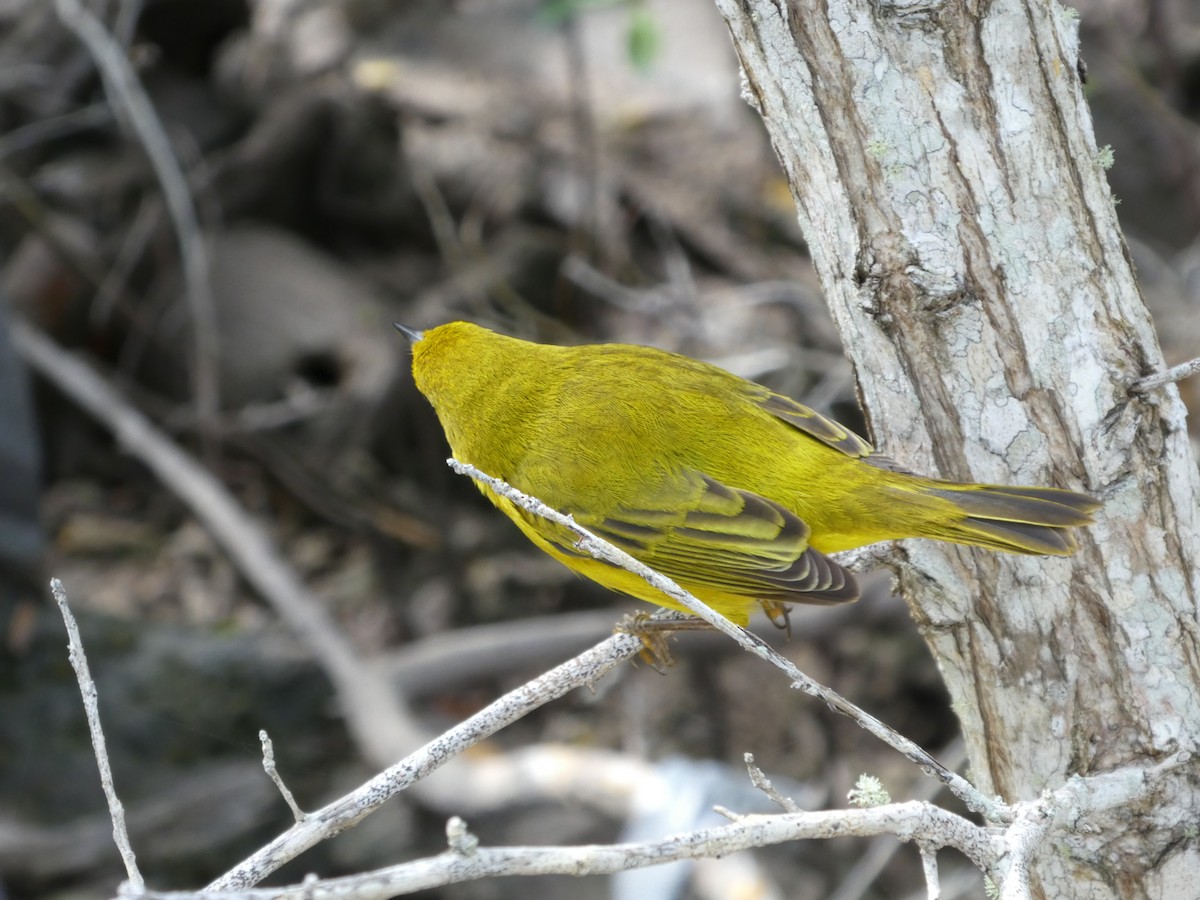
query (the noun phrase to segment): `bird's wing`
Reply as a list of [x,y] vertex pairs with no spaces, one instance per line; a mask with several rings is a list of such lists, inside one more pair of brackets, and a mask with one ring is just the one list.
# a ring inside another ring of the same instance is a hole
[[572,510],[577,522],[683,586],[703,587],[753,599],[824,604],[856,600],[859,588],[853,575],[828,557],[808,546],[809,527],[795,514],[778,504],[752,492],[731,488],[699,472],[687,472],[671,480],[651,497],[644,508],[621,508],[600,516]]
[[753,386],[760,389],[754,392],[750,399],[764,410],[787,424],[850,457],[857,458],[878,468],[910,474],[908,470],[890,458],[876,452],[870,443],[843,426],[796,401],[757,385]]
[[823,443],[855,458],[867,458],[875,451],[869,443],[842,425],[787,397],[763,388],[751,398],[765,411]]

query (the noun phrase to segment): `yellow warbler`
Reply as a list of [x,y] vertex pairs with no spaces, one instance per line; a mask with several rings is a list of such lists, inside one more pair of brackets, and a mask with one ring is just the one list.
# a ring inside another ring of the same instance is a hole
[[[524,342],[463,321],[419,332],[401,328],[412,341],[414,382],[435,408],[455,456],[574,517],[576,521],[670,578],[730,619],[744,625],[756,603],[776,619],[786,602],[825,604],[853,600],[859,595],[854,576],[826,555],[890,538],[925,537],[1016,553],[1066,556],[1077,548],[1071,528],[1089,523],[1099,502],[1086,495],[1059,489],[966,484],[930,479],[904,472],[843,426],[786,397],[708,364],[657,349],[617,344],[565,347]],[[525,511],[481,484],[482,490],[537,546],[573,570],[615,590],[667,607],[676,605],[637,577],[577,551],[573,534]]]

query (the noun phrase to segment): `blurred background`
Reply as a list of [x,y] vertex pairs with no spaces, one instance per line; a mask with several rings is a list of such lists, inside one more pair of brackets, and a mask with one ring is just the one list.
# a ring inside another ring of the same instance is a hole
[[[0,898],[109,896],[122,876],[48,577],[64,580],[85,635],[115,770],[144,873],[154,887],[200,887],[292,822],[261,768],[258,729],[271,732],[281,773],[309,810],[348,790],[379,769],[350,731],[323,662],[262,598],[180,497],[180,485],[155,476],[99,422],[92,404],[66,398],[29,367],[23,322],[48,334],[67,356],[87,359],[126,403],[203,461],[272,540],[365,664],[386,670],[404,707],[430,736],[605,635],[632,604],[578,579],[538,552],[462,478],[448,471],[442,429],[409,377],[407,344],[391,327],[470,319],[521,337],[555,342],[630,341],[688,353],[765,383],[863,432],[852,379],[798,230],[790,197],[758,118],[739,98],[738,65],[712,4],[689,0],[91,0],[0,0]],[[447,815],[462,814],[485,844],[555,844],[647,839],[711,823],[714,802],[745,812],[771,809],[745,779],[746,751],[803,807],[839,806],[860,772],[878,775],[897,800],[933,794],[913,767],[713,635],[684,634],[672,644],[678,664],[664,675],[637,664],[543,709],[491,740],[474,758],[501,761],[541,747],[568,773],[551,784],[544,764],[506,778],[506,790],[416,790],[274,877],[342,874],[441,852]],[[1200,14],[1189,0],[1091,0],[1078,4],[1097,140],[1116,154],[1109,178],[1169,364],[1196,356],[1200,342]],[[900,898],[925,895],[915,850],[848,839],[788,846],[727,859],[608,878],[491,880],[428,892],[434,897],[683,897]],[[754,625],[805,669],[955,766],[962,764],[955,721],[935,667],[903,606],[882,576],[849,609],[797,610],[790,642],[760,619]],[[944,896],[979,895],[981,880],[943,853]],[[158,160],[165,154],[193,199],[194,221],[169,202]],[[152,105],[144,108],[107,84],[123,64],[136,72]],[[108,57],[78,34],[88,15],[104,26]],[[1181,386],[1193,411],[1200,400],[1195,379]]]

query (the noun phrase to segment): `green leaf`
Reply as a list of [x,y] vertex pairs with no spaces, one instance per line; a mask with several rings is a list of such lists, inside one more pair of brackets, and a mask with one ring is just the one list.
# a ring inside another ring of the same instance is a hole
[[630,23],[627,35],[629,58],[635,67],[643,71],[648,70],[659,56],[661,45],[661,32],[654,17],[647,9],[635,8],[631,13]]

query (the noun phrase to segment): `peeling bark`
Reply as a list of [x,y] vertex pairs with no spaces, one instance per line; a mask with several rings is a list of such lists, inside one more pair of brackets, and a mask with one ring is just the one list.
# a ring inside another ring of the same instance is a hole
[[[1077,23],[1060,5],[1034,0],[982,2],[886,2],[882,0],[718,0],[743,66],[747,98],[762,114],[795,196],[799,218],[857,378],[865,410],[882,450],[912,467],[963,480],[1051,485],[1085,490],[1106,503],[1073,559],[1022,558],[908,541],[899,567],[902,590],[946,678],[968,744],[975,783],[1010,800],[1030,799],[1070,777],[1153,763],[1200,744],[1200,481],[1185,430],[1185,412],[1173,385],[1143,396],[1129,392],[1135,379],[1165,367],[1150,318],[1141,301],[1077,74]],[[1200,766],[1194,760],[1153,786],[1146,799],[1060,826],[1039,856],[1033,888],[1044,897],[1187,897],[1200,892],[1200,842],[1195,835],[1200,798]]]

